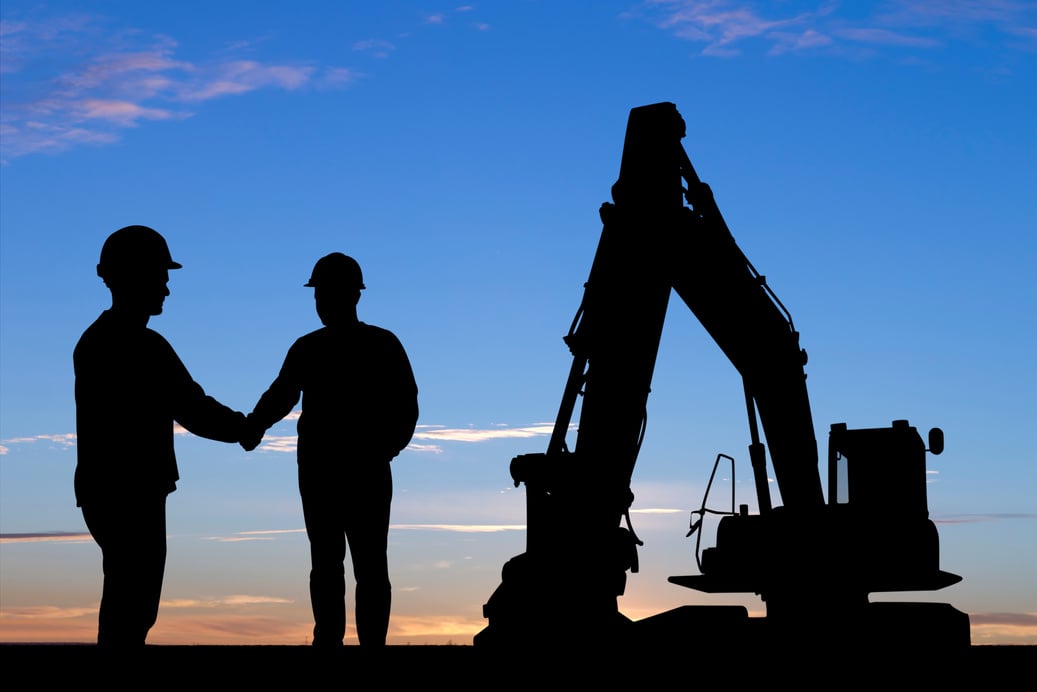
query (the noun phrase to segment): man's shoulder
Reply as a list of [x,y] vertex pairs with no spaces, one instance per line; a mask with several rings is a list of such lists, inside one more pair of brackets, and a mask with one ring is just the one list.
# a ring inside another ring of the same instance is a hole
[[93,321],[82,333],[77,342],[73,352],[73,359],[77,363],[95,351],[106,340],[105,329],[104,313]]
[[346,338],[381,339],[397,339],[396,335],[388,329],[361,321],[357,321],[355,325],[347,327],[321,327],[298,338],[295,343],[306,342],[316,342],[326,340],[334,340]]
[[357,323],[361,331],[372,338],[378,338],[397,339],[396,335],[389,329],[361,321]]
[[322,327],[302,335],[295,340],[290,347],[286,358],[290,358],[297,361],[300,358],[305,359],[326,348],[328,343],[329,335],[326,327]]
[[328,331],[326,327],[322,327],[302,335],[293,342],[293,348],[319,342],[327,338]]
[[343,349],[357,348],[383,350],[390,347],[402,348],[402,344],[393,332],[385,328],[361,322],[348,329],[325,327],[315,330],[296,339],[290,350],[298,355],[309,353],[337,352]]
[[359,323],[365,341],[381,349],[389,348],[394,350],[403,351],[404,349],[402,343],[396,334],[392,331],[386,328],[370,324],[363,322]]
[[172,349],[170,343],[158,332],[146,326],[133,326],[113,316],[109,311],[104,311],[82,333],[77,343],[77,349],[84,348],[92,344],[102,344],[114,342],[125,342],[142,340],[148,344]]
[[84,329],[77,343],[77,348],[97,338],[104,329],[104,321],[105,313],[103,313]]
[[131,357],[140,358],[179,359],[172,346],[161,334],[147,327],[132,326],[112,317],[110,313],[104,312],[86,328],[79,338],[73,351],[73,363],[80,367],[96,361],[108,362]]

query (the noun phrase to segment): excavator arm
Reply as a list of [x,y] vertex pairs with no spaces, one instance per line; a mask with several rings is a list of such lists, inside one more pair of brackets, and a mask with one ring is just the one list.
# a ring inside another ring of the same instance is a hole
[[708,185],[701,182],[681,146],[681,174],[686,183],[688,221],[675,240],[678,247],[669,255],[674,260],[669,272],[674,289],[742,376],[752,439],[750,451],[760,512],[768,512],[772,505],[766,480],[765,453],[757,427],[757,412],[768,444],[782,503],[790,507],[816,508],[823,504],[817,449],[804,369],[808,357],[799,344],[799,335],[787,310],[739,248],[725,223]]
[[[743,375],[753,431],[758,407],[771,448],[784,502],[820,504],[822,495],[798,335],[774,296],[737,247],[707,187],[697,177],[681,144],[686,125],[673,103],[661,103],[631,110],[619,177],[612,189],[613,202],[601,205],[602,232],[576,319],[565,340],[574,358],[546,453],[521,455],[511,462],[514,483],[527,485],[527,551],[508,563],[505,581],[483,609],[492,624],[481,636],[488,640],[496,630],[523,631],[533,613],[560,610],[574,614],[591,631],[610,631],[619,617],[616,598],[624,592],[627,571],[637,571],[637,536],[623,523],[633,499],[630,484],[645,429],[647,403],[669,297],[676,290]],[[763,446],[754,432],[754,456],[760,502],[769,507]],[[575,447],[570,451],[565,440],[580,404]]]

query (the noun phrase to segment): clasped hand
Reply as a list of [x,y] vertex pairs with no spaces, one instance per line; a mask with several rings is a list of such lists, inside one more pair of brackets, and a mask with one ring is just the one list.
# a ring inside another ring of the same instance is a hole
[[252,451],[260,444],[265,433],[265,429],[258,425],[250,413],[246,418],[245,424],[239,444],[246,451]]

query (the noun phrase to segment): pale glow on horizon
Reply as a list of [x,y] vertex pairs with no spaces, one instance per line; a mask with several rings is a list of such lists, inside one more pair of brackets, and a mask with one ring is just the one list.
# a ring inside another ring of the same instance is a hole
[[526,524],[478,525],[452,524],[392,524],[389,529],[400,530],[426,530],[443,531],[461,533],[492,533],[506,531],[521,531],[526,529]]
[[[307,645],[312,628],[308,603],[298,603],[285,599],[244,596],[230,596],[210,601],[198,601],[187,599],[163,600],[158,621],[148,641],[159,645],[230,645]],[[91,642],[96,638],[96,606],[90,607],[63,608],[51,606],[25,607],[5,609],[0,614],[0,642]],[[394,613],[390,621],[389,644],[442,644],[471,645],[473,636],[486,627],[487,621],[481,618],[452,615],[407,615]],[[1025,614],[974,614],[970,616],[973,645],[994,644],[1013,644],[1031,646],[1037,641],[1037,613]],[[635,621],[663,612],[646,604],[635,604],[621,599],[621,612]],[[263,606],[288,607],[293,609],[278,616],[245,614],[231,609]],[[748,607],[749,618],[763,617],[762,607]],[[356,644],[355,631],[349,624],[346,644]]]

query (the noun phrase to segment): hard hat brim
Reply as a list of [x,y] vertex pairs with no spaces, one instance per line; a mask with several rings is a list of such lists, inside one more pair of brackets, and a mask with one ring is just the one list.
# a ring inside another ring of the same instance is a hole
[[[318,285],[311,280],[305,283],[303,287],[309,287],[314,288]],[[365,290],[366,286],[362,283],[354,287],[360,290]],[[328,282],[331,283],[333,282]]]

